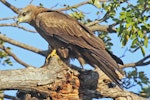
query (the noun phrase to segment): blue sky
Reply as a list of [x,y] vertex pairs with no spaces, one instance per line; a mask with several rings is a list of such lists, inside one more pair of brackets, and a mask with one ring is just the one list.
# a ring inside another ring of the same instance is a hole
[[[2,34],[6,34],[6,36],[7,36],[18,41],[28,44],[35,47],[39,48],[43,50],[46,50],[48,45],[46,41],[42,38],[41,38],[39,34],[35,33],[30,33],[26,31],[17,28],[7,27],[0,27],[0,32],[2,32]],[[9,44],[5,44],[8,46],[12,48],[12,52],[14,53],[21,59],[25,62],[34,66],[40,67],[40,66],[44,64],[44,62],[45,58],[41,56],[31,52],[14,46]],[[86,0],[33,0],[32,4],[36,5],[40,5],[38,4],[41,3],[45,6],[44,7],[50,8],[57,4],[58,6],[52,9],[61,8],[62,8],[64,3],[65,4],[72,5]],[[112,41],[114,45],[112,48],[113,53],[119,57],[123,54],[126,48],[129,48],[129,45],[128,45],[123,48],[122,49],[121,44],[119,38],[118,39],[117,34],[111,34],[112,40]],[[143,57],[140,51],[139,51],[134,54],[130,53],[131,52],[126,52],[126,56],[121,59],[125,62],[123,63],[129,63],[134,62],[139,60]],[[18,16],[17,15],[7,8],[7,7],[0,3],[0,9],[2,9],[2,11],[0,13],[0,18],[5,18],[14,16]],[[95,16],[94,11],[96,10],[95,7],[89,6],[80,7],[80,9],[84,11],[88,15],[85,17],[92,19],[97,18],[97,16]],[[8,0],[8,2],[10,2],[17,7],[21,8],[24,7],[29,4],[30,0]],[[0,70],[13,69],[24,68],[19,64],[15,62],[17,61],[12,60],[14,65],[15,66],[4,66],[0,65]],[[139,67],[138,70],[142,70],[145,71],[148,76],[150,76],[150,72],[147,65],[147,67]],[[138,87],[135,87],[130,89],[130,90],[136,92],[140,91],[140,88]],[[35,29],[27,24],[21,24],[21,25],[26,27],[27,28],[34,30]],[[147,48],[146,50],[147,54],[149,54],[150,48]],[[13,20],[9,20],[8,23],[12,23],[15,21]],[[13,94],[15,92],[10,91],[9,94]],[[6,21],[0,21],[0,23],[4,23]],[[74,64],[77,64],[77,61],[75,61]],[[132,70],[130,69],[132,68],[128,69],[126,70]],[[110,23],[106,23],[104,24],[108,24]],[[131,42],[127,43],[130,44],[130,43]],[[80,66],[79,63],[78,66]],[[108,100],[107,98],[106,100]],[[103,16],[103,13],[102,14]]]

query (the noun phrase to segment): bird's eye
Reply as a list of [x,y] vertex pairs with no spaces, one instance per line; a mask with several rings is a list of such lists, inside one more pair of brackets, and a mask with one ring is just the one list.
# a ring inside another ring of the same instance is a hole
[[27,16],[26,15],[25,11],[24,13],[22,13],[23,16]]

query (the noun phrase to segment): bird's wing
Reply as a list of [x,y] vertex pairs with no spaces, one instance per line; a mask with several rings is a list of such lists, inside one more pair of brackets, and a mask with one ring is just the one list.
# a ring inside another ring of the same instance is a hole
[[72,45],[77,45],[83,48],[91,49],[91,47],[93,48],[100,49],[104,50],[105,48],[103,41],[98,38],[99,37],[94,36],[94,34],[89,30],[77,21],[71,17],[59,12],[54,11],[52,12],[44,12],[38,15],[37,22],[39,22],[39,28],[43,31],[48,35],[53,36],[64,42],[74,44]]

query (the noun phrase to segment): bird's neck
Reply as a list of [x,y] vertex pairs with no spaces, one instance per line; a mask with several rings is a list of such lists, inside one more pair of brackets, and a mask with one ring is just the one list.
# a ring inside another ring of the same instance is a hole
[[35,26],[36,25],[36,21],[35,21],[38,14],[40,14],[40,13],[48,11],[48,9],[41,7],[37,8],[39,9],[34,9],[33,13],[34,11],[34,14],[32,14],[32,20],[30,21],[30,25]]

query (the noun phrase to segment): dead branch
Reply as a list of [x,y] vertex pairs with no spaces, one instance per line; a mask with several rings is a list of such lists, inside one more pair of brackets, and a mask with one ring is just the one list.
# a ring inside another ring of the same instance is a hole
[[89,28],[93,31],[100,31],[112,33],[116,33],[116,29],[108,25],[102,25],[96,24],[98,25],[89,26]]
[[[97,86],[95,91],[88,90],[84,91],[83,95],[84,94],[87,94],[87,98],[82,100],[88,100],[86,99],[90,96],[88,95],[94,95],[91,93],[96,93],[94,94],[98,96],[98,98],[104,98],[102,97],[109,98],[113,98],[115,100],[149,100],[146,98],[144,98],[137,95],[133,93],[122,89],[117,86],[112,86],[110,85],[111,81],[110,80],[100,69],[97,69],[93,72],[91,72],[86,75],[84,75],[83,74],[82,79],[84,79],[85,85],[84,83],[85,87],[87,84],[93,84],[94,82],[92,81],[92,83],[89,82],[91,82],[90,80],[93,80],[96,79],[97,75],[95,74],[93,73],[97,72],[98,75],[99,73],[100,78],[99,76],[97,84],[96,86]],[[90,79],[89,77],[93,76],[91,75],[95,75]],[[81,80],[80,78],[80,82],[84,82]],[[84,88],[87,89],[88,89],[88,87]],[[82,74],[81,72],[80,74]],[[93,85],[92,87],[94,87]],[[89,78],[89,81],[88,79]],[[95,97],[96,99],[96,96]]]
[[[31,67],[31,65],[29,65],[21,60],[14,54],[10,51],[11,50],[7,48],[2,45],[0,45],[0,48],[5,51],[8,55],[14,58],[14,60],[15,60],[20,64],[26,67],[27,68]],[[32,65],[32,67],[33,67],[33,66]]]
[[5,18],[0,18],[0,21],[6,20],[15,19],[17,17],[15,16],[11,17]]
[[89,0],[88,1],[84,1],[79,3],[72,6],[67,7],[58,9],[55,10],[61,11],[70,10],[68,9],[76,8],[89,3]]
[[12,100],[21,100],[19,98],[12,96],[4,94],[0,94],[0,98],[6,98]]
[[[0,90],[15,89],[19,89],[23,90],[28,91],[38,92],[47,96],[49,96],[57,100],[66,100],[66,98],[70,98],[67,100],[79,100],[79,95],[81,100],[92,100],[92,98],[102,98],[104,97],[113,98],[116,100],[148,100],[146,99],[138,96],[132,93],[119,88],[120,87],[110,87],[107,85],[111,82],[106,75],[101,72],[100,70],[90,71],[80,71],[80,76],[79,73],[75,70],[71,69],[64,63],[61,60],[54,56],[55,57],[52,57],[49,64],[41,68],[29,68],[17,70],[10,70],[0,71]],[[103,80],[108,80],[110,81],[105,81]]]
[[33,1],[34,0],[31,0],[29,4],[31,4]]
[[[88,1],[84,1],[74,5],[68,7],[68,6],[64,8],[57,9],[55,10],[62,11],[68,10],[73,8],[77,8],[84,5],[89,4],[90,0],[86,0]],[[108,2],[108,0],[99,0],[99,2]]]
[[[140,60],[134,63],[124,64],[125,65],[120,65],[120,68],[123,68],[121,69],[125,68],[132,67],[145,66],[150,64],[150,55],[147,56]],[[149,60],[148,61],[148,59],[149,59]]]
[[22,48],[33,52],[36,53],[41,54],[39,55],[46,56],[47,55],[47,51],[44,51],[39,49],[32,46],[30,46],[26,44],[19,42],[10,38],[9,38],[2,34],[0,34],[0,39],[11,44]]
[[0,0],[4,5],[11,9],[11,10],[17,14],[19,14],[19,9],[14,6],[6,1],[7,0]]
[[38,33],[36,31],[27,29],[26,28],[16,24],[17,23],[10,23],[8,24],[0,24],[1,27],[10,26],[12,27],[16,27],[24,30],[29,32],[36,33]]
[[74,100],[79,100],[78,93],[79,86],[79,82],[77,78],[76,79],[77,75],[75,76],[74,76],[69,68],[66,64],[59,60],[57,59],[59,58],[54,56],[51,60],[49,64],[41,68],[29,68],[17,70],[10,70],[0,71],[0,90],[15,89],[19,89],[29,91],[36,91],[40,93],[45,94],[48,96],[52,97],[54,99],[59,100],[64,100],[64,98],[73,98],[69,100],[71,100],[75,98],[78,98]]

